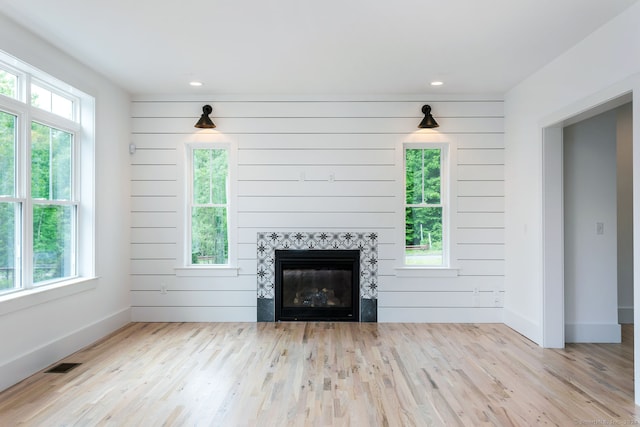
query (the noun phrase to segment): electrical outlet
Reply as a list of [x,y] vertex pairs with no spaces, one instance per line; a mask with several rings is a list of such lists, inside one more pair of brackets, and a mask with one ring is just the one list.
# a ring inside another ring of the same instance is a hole
[[164,295],[165,294],[167,294],[167,289],[165,284],[162,284],[160,288],[160,293]]
[[604,223],[602,222],[597,222],[596,225],[596,234],[599,235],[603,235],[604,233]]

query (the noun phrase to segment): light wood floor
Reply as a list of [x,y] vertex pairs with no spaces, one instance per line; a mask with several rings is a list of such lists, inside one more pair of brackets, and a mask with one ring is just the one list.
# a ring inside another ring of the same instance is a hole
[[624,342],[620,345],[570,345],[564,350],[543,349],[503,325],[339,323],[132,323],[100,342],[63,360],[83,364],[67,374],[39,373],[0,394],[0,426],[58,426],[290,426],[349,426],[507,425],[628,425],[640,418],[640,409],[633,404],[633,327],[623,328]]

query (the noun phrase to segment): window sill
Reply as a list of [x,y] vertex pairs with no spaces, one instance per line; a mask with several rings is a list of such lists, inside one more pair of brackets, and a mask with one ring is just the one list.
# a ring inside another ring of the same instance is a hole
[[239,267],[223,266],[212,267],[210,266],[205,267],[203,266],[195,266],[189,267],[175,268],[176,276],[181,277],[234,277],[238,276]]
[[81,277],[53,284],[27,290],[16,291],[6,295],[0,296],[0,316],[4,315],[58,299],[62,298],[97,288],[97,277]]
[[395,269],[397,277],[457,277],[459,273],[459,268],[433,267],[400,267]]

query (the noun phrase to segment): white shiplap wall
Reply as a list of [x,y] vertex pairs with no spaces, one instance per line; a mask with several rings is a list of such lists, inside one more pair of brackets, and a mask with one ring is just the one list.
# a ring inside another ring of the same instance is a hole
[[[441,128],[434,130],[417,130],[424,102],[412,100],[358,101],[290,101],[189,100],[168,98],[138,98],[132,102],[132,141],[137,151],[131,156],[132,196],[131,261],[133,319],[141,321],[254,321],[256,317],[256,232],[274,230],[374,231],[379,233],[380,277],[378,321],[435,322],[502,322],[504,244],[503,101],[444,98],[428,101]],[[230,141],[237,145],[236,187],[238,275],[205,277],[176,275],[175,267],[180,267],[184,194],[182,153],[185,142],[210,141]],[[404,142],[450,142],[455,163],[452,185],[457,196],[452,202],[456,259],[451,262],[460,269],[457,277],[412,277],[408,274],[397,274],[398,235],[402,235],[402,165],[397,154]],[[213,106],[214,131],[196,132],[194,125],[205,102]]]

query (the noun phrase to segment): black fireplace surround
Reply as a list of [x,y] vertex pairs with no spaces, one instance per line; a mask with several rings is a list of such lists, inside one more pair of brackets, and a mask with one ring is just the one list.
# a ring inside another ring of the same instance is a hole
[[360,250],[275,250],[275,321],[359,321],[360,255]]

